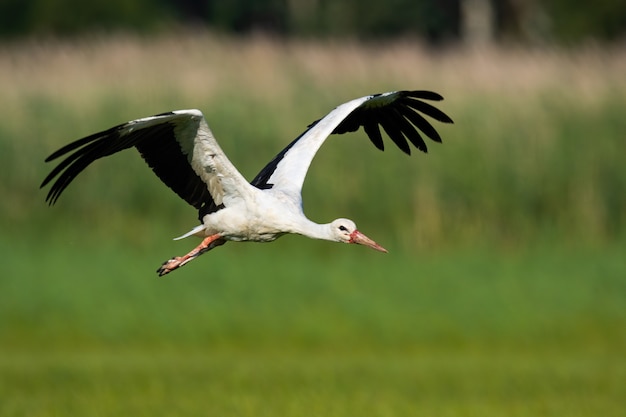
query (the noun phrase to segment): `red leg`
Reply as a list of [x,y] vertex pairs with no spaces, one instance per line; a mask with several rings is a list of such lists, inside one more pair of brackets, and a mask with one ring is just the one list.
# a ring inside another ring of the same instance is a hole
[[189,262],[204,253],[212,249],[217,246],[224,244],[226,240],[222,238],[218,233],[207,237],[195,248],[187,254],[181,257],[175,257],[163,263],[163,264],[157,271],[158,275],[161,276],[165,275]]

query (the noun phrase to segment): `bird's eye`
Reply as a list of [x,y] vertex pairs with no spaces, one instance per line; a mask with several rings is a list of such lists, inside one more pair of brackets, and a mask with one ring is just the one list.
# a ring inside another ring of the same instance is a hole
[[346,232],[348,231],[346,227],[342,225],[340,227],[339,225],[339,230],[342,231]]

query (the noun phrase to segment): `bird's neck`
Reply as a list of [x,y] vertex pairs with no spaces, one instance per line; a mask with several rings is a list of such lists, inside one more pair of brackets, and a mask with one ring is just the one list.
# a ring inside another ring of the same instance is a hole
[[334,240],[331,233],[331,228],[330,223],[323,224],[319,224],[314,222],[307,219],[305,222],[301,222],[298,226],[295,232],[304,236],[315,239],[328,240]]

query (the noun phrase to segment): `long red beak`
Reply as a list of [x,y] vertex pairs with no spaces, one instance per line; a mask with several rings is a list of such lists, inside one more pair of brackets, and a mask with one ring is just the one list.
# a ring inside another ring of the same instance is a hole
[[386,253],[388,252],[387,250],[365,235],[357,230],[351,233],[349,243],[359,244],[362,245],[367,246],[378,251]]

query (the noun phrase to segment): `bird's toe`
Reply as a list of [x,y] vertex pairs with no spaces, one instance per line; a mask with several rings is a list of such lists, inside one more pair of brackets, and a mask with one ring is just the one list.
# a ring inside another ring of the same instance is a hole
[[164,262],[156,271],[159,276],[161,276],[165,275],[178,268],[182,266],[181,257],[174,257]]

